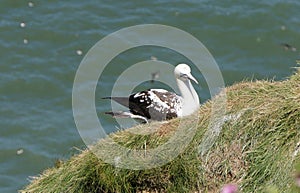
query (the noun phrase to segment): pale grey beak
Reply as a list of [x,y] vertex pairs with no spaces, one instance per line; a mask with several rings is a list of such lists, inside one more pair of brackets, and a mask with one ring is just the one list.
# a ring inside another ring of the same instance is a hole
[[198,84],[198,81],[193,77],[191,73],[187,74],[186,74],[188,78],[189,79],[193,81],[197,84]]

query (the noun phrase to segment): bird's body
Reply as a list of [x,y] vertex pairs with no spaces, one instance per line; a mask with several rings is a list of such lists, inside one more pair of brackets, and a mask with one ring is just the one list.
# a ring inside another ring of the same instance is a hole
[[191,83],[190,80],[197,82],[194,77],[190,73],[190,67],[185,64],[180,64],[175,68],[174,72],[178,86],[182,96],[179,96],[176,94],[163,89],[151,89],[132,94],[128,97],[105,97],[105,99],[111,99],[128,108],[130,112],[106,112],[115,117],[128,118],[132,118],[142,122],[146,123],[150,120],[154,120],[159,121],[172,119],[173,118],[185,116],[193,113],[198,109],[200,104],[198,96]]

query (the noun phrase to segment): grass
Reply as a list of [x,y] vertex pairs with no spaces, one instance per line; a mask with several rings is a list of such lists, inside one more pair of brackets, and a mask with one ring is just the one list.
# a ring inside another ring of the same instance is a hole
[[[111,141],[107,139],[102,139],[89,150],[84,150],[66,161],[57,162],[56,166],[46,170],[41,174],[33,179],[21,192],[34,193],[56,193],[71,192],[82,193],[93,192],[97,193],[104,192],[109,193],[120,192],[218,192],[224,184],[233,183],[238,185],[240,192],[300,192],[299,188],[295,184],[295,174],[300,171],[299,163],[300,121],[300,72],[297,72],[287,80],[278,82],[268,81],[242,82],[225,89],[227,97],[226,118],[220,124],[221,131],[207,135],[207,130],[211,114],[211,108],[218,100],[218,96],[203,105],[197,114],[180,120],[176,119],[167,122],[144,125],[111,134],[110,138],[120,146],[128,148],[126,155],[119,153],[119,157],[124,163],[116,162],[116,156],[104,155],[113,164],[105,163],[93,153],[116,151],[119,149],[111,149]],[[172,139],[177,143],[165,147],[164,151],[151,153],[151,149],[157,148]],[[210,137],[214,139],[204,151],[203,143]],[[173,152],[173,147],[178,157],[166,152]],[[134,170],[121,168],[121,166],[135,168]],[[193,136],[186,147],[188,136]],[[142,171],[142,167],[149,167]],[[169,159],[168,163],[162,162]],[[153,167],[160,164],[160,167]]]

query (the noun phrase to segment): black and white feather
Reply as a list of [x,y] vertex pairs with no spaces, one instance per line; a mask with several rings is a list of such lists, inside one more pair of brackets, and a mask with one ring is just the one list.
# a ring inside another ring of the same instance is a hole
[[197,94],[192,85],[190,79],[198,83],[195,78],[191,75],[191,71],[189,66],[185,64],[178,64],[175,69],[174,72],[178,86],[182,96],[179,96],[176,94],[163,89],[151,89],[132,94],[128,97],[106,97],[103,99],[109,99],[113,100],[122,105],[128,108],[130,112],[124,112],[120,111],[114,112],[106,112],[106,114],[109,114],[115,117],[124,118],[131,118],[139,121],[146,124],[150,120],[155,120],[159,121],[172,119],[173,118],[185,116],[191,114],[196,111],[199,107],[199,99]]

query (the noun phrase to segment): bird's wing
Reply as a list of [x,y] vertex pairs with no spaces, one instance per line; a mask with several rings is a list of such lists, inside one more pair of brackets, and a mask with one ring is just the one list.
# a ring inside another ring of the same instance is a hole
[[130,111],[134,114],[140,115],[145,117],[148,119],[157,120],[161,120],[170,119],[176,117],[177,117],[178,110],[176,104],[173,103],[176,103],[181,102],[176,94],[165,90],[163,89],[152,89],[144,91],[131,95],[129,101],[129,105]]
[[129,96],[129,110],[134,114],[142,116],[148,118],[146,119],[150,119],[151,117],[149,113],[149,109],[148,108],[150,104],[151,106],[151,99],[147,96],[149,96],[149,90],[145,90],[147,91],[143,91],[136,93],[135,93]]
[[182,97],[177,95],[175,93],[160,89],[151,89],[151,91],[155,94],[158,99],[159,97],[158,104],[159,102],[158,106],[162,103],[164,108],[164,112],[162,113],[166,114],[166,119],[169,119],[181,116],[182,104]]
[[130,113],[131,112],[118,111],[114,111],[116,112],[105,112],[105,114],[107,114],[111,115],[116,118],[131,118],[141,123],[148,123],[148,120],[144,117]]
[[132,114],[144,117],[147,119],[160,120],[170,119],[178,116],[178,113],[181,109],[181,98],[174,93],[163,89],[151,89],[132,94],[128,97],[106,97],[103,99],[111,99],[128,108]]

